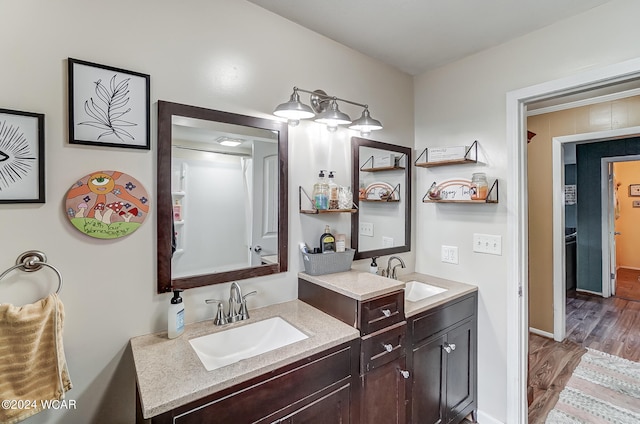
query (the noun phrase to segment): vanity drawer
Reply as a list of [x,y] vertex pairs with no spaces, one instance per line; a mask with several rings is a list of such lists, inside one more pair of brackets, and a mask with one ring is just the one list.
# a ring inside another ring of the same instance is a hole
[[438,307],[411,321],[412,341],[414,345],[418,342],[427,338],[451,326],[452,325],[476,314],[477,304],[477,293],[473,294],[446,304],[442,307]]
[[406,351],[405,339],[406,337],[406,321],[403,321],[390,327],[375,333],[362,337],[361,348],[361,373],[364,374],[374,369],[405,355]]
[[377,298],[368,301],[362,302],[360,310],[360,329],[362,335],[367,335],[399,322],[404,321],[404,291],[399,291],[394,293]]

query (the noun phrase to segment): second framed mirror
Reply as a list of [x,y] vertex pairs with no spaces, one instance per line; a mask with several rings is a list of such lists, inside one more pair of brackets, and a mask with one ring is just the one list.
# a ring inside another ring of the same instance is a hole
[[360,259],[411,251],[411,148],[352,136],[352,158],[353,162],[352,181],[354,188],[353,200],[360,211],[352,216],[351,237],[352,248],[356,250],[355,259]]

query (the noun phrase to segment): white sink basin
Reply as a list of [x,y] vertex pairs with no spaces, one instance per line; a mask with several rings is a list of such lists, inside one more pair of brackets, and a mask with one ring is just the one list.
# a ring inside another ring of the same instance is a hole
[[447,289],[425,283],[413,280],[406,283],[405,290],[405,300],[411,302],[415,302],[423,300],[427,298],[447,291]]
[[246,359],[308,338],[309,337],[280,317],[274,317],[242,326],[188,340],[206,369],[210,371],[236,362],[242,359]]

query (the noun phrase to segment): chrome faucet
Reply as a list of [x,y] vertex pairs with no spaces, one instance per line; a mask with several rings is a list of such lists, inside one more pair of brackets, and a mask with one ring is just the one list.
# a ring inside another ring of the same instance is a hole
[[204,300],[206,304],[217,304],[217,309],[216,316],[214,320],[214,325],[222,325],[239,321],[249,319],[248,309],[246,303],[246,297],[256,294],[257,291],[250,292],[245,295],[242,294],[242,290],[237,282],[232,282],[230,289],[230,295],[228,301],[228,311],[226,315],[224,312],[224,301],[213,299]]
[[[406,266],[404,262],[401,258],[395,256],[391,256],[388,260],[388,262],[385,275],[390,278],[395,279],[397,279],[396,267],[401,266],[401,268],[406,268]],[[401,263],[394,265],[396,266],[391,267],[392,262],[394,259],[399,261]]]

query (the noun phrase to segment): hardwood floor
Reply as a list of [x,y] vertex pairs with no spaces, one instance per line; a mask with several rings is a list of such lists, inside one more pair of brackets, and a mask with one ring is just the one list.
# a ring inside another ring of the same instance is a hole
[[616,297],[618,297],[630,300],[640,301],[640,270],[637,270],[625,268],[620,268],[617,270],[616,283]]
[[603,298],[599,296],[569,291],[567,295],[567,339],[561,343],[556,342],[551,339],[531,334],[529,340],[529,386],[533,393],[533,400],[529,407],[529,424],[543,423],[548,413],[554,406],[559,395],[587,347],[635,361],[640,361],[640,301],[627,300],[619,297]]
[[535,424],[544,423],[547,415],[557,402],[560,393],[579,362],[586,349],[579,344],[572,341],[566,340],[561,343],[535,334],[530,334],[529,341],[529,386],[533,393],[533,401],[529,406],[529,424]]

